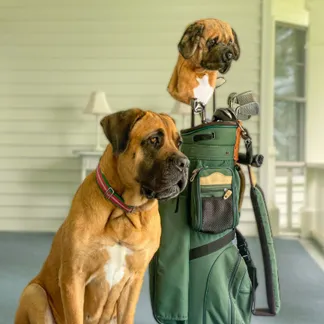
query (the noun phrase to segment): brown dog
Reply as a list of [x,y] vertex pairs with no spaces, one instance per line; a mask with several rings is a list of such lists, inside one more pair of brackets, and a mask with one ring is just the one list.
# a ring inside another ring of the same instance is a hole
[[[88,175],[75,194],[69,214],[53,239],[51,250],[40,272],[23,291],[15,320],[15,324],[58,324],[107,323],[132,324],[145,270],[159,245],[161,229],[158,208],[158,200],[166,200],[176,196],[186,187],[189,161],[179,150],[181,139],[172,118],[167,115],[143,111],[139,109],[131,109],[107,116],[100,122],[110,143],[103,154],[97,170]],[[112,196],[117,197],[113,190],[123,197],[123,204],[131,206],[131,211],[127,212],[112,202]],[[109,183],[111,190],[102,191],[101,186],[103,179]]]
[[179,56],[168,86],[168,91],[172,97],[179,101],[190,104],[191,99],[196,99],[206,105],[213,93],[216,84],[217,72],[226,73],[230,68],[232,60],[238,60],[240,53],[240,49],[236,33],[229,24],[217,19],[200,19],[187,27],[178,45]]

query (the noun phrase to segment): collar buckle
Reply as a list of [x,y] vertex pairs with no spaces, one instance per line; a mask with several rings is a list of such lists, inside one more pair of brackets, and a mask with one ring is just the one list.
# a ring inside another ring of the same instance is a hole
[[109,199],[113,196],[115,192],[113,188],[112,187],[108,187],[108,188],[105,192],[105,196]]
[[135,206],[131,206],[130,209],[129,213],[131,213],[135,212],[136,207]]

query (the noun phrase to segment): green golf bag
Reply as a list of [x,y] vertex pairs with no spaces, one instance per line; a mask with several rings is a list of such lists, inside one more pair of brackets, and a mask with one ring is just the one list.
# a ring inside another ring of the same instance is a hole
[[212,122],[181,131],[183,142],[181,150],[190,160],[189,180],[186,188],[177,198],[160,204],[160,210],[162,226],[161,244],[150,264],[150,291],[153,314],[157,322],[162,324],[250,324],[252,314],[267,316],[276,315],[280,308],[280,298],[276,259],[266,203],[261,188],[255,184],[250,165],[251,197],[261,243],[265,272],[268,308],[256,309],[255,293],[258,284],[256,271],[245,238],[236,228],[239,223],[240,213],[245,187],[245,181],[240,162],[244,157],[239,151],[240,141],[242,137],[247,147],[252,141],[239,121],[228,122]]

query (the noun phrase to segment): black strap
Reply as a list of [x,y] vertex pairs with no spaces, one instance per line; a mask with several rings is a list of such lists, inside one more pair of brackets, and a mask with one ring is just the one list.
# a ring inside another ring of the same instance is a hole
[[239,251],[247,266],[249,276],[253,285],[252,286],[254,291],[255,291],[258,285],[257,276],[257,270],[253,261],[251,257],[247,242],[243,235],[241,233],[237,228],[236,230],[236,234],[237,246]]
[[240,253],[246,264],[251,282],[252,284],[252,313],[256,316],[273,316],[275,315],[274,311],[271,311],[270,308],[260,308],[256,309],[256,290],[258,286],[257,274],[257,270],[252,259],[249,251],[247,242],[243,235],[237,230],[236,231],[237,246],[238,248]]
[[263,155],[259,154],[253,155],[252,140],[250,135],[247,129],[242,126],[238,121],[237,123],[238,127],[240,127],[242,131],[241,136],[244,141],[245,147],[245,153],[239,153],[238,163],[240,164],[247,165],[251,165],[254,167],[258,167],[259,169],[263,163],[264,158]]
[[235,236],[235,230],[232,231],[221,238],[204,245],[194,248],[189,251],[189,259],[191,260],[202,257],[217,251],[219,250],[234,240]]

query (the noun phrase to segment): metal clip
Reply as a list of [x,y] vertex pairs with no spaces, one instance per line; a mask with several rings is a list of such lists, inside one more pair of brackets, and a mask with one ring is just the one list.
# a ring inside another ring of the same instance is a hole
[[114,189],[111,187],[110,187],[105,191],[105,195],[109,200],[114,194]]
[[226,200],[232,195],[232,191],[230,190],[226,190],[224,195],[223,198],[225,200]]
[[192,113],[195,114],[200,114],[201,116],[202,123],[206,123],[207,122],[206,113],[206,107],[203,103],[199,101],[195,98],[192,98],[190,102],[190,104],[192,109]]

